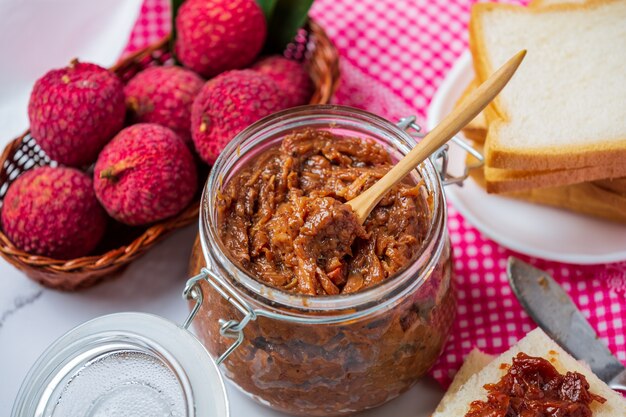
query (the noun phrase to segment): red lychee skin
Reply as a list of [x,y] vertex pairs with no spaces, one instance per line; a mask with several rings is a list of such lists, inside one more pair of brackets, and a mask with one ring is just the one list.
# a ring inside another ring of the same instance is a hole
[[190,131],[191,121],[191,107],[195,97],[204,84],[204,80],[194,72],[180,67],[171,66],[167,67],[152,67],[140,72],[128,82],[124,89],[127,107],[133,123],[155,123],[172,129],[187,143],[191,146],[191,135]]
[[61,167],[39,167],[28,171],[18,177],[9,187],[4,200],[1,217],[4,232],[17,247],[29,253],[60,259],[70,259],[84,256],[92,252],[104,235],[107,219],[104,211],[98,202],[94,193],[92,180],[89,175],[73,168]]
[[168,218],[181,212],[191,201],[197,188],[197,174],[194,158],[186,145],[172,130],[156,124],[136,124],[122,130],[100,153],[94,169],[94,186],[97,198],[111,217],[128,225],[144,225]]
[[79,167],[88,165],[95,161],[100,150],[123,126],[126,109],[124,99],[123,85],[116,75],[98,65],[73,61],[68,67],[50,71],[37,81],[33,88],[28,106],[31,134],[49,157],[65,165]]
[[278,86],[283,93],[286,107],[291,107],[308,104],[313,93],[314,86],[306,69],[302,64],[279,55],[273,55],[264,58],[256,62],[251,68],[270,77]]
[[207,82],[194,101],[192,108],[192,137],[196,150],[203,160],[210,164],[214,163],[221,150],[242,130],[249,125],[270,114],[285,108],[283,99],[277,86],[269,77],[251,70],[234,70],[222,74]]
[[175,45],[175,53],[180,62],[186,67],[208,78],[228,70],[242,68],[252,63],[263,47],[267,32],[265,17],[261,9],[255,0],[188,0],[179,8],[176,20],[177,37]]

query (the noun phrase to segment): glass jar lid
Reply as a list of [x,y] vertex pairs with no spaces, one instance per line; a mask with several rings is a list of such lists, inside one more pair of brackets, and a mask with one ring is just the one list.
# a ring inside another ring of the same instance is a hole
[[43,353],[24,380],[13,409],[12,417],[44,417],[77,416],[104,417],[113,415],[121,417],[141,416],[148,417],[201,417],[205,416],[228,417],[229,411],[225,388],[217,366],[201,343],[189,331],[162,317],[143,313],[118,313],[97,318],[75,328],[60,338]]

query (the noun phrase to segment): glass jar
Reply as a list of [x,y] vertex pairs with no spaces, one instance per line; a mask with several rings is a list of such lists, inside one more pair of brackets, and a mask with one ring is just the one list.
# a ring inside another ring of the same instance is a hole
[[398,274],[373,287],[351,294],[328,296],[310,296],[285,292],[259,282],[230,259],[218,235],[216,199],[222,187],[237,170],[265,149],[278,144],[286,135],[304,128],[329,130],[340,135],[373,139],[383,146],[395,161],[405,155],[415,144],[415,139],[404,130],[384,119],[357,109],[335,106],[318,106],[291,109],[266,118],[241,132],[224,150],[213,167],[202,196],[199,237],[191,261],[191,271],[198,276],[189,282],[186,292],[192,299],[192,313],[186,325],[192,320],[197,336],[220,365],[226,377],[256,401],[277,410],[304,416],[345,415],[381,405],[403,393],[428,371],[442,351],[454,317],[455,299],[451,278],[452,269],[445,200],[439,173],[431,161],[427,160],[411,174],[414,181],[422,181],[428,192],[430,225],[420,253],[414,261]]

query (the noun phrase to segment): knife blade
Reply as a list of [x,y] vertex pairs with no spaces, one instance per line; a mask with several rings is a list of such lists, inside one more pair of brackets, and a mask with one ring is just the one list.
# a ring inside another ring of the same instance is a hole
[[587,363],[596,375],[614,389],[626,390],[626,369],[597,336],[595,331],[560,285],[547,273],[513,257],[509,257],[507,269],[508,278],[513,291],[527,313],[549,336],[574,357]]

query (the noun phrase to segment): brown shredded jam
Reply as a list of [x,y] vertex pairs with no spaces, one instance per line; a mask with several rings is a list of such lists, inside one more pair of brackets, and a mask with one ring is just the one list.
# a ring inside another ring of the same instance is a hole
[[416,256],[427,233],[430,221],[427,193],[424,186],[406,181],[393,188],[371,213],[364,225],[360,225],[351,208],[344,204],[371,186],[392,167],[390,156],[378,143],[357,138],[339,137],[327,131],[305,130],[284,138],[280,146],[266,150],[240,169],[226,184],[217,200],[220,237],[231,257],[260,281],[287,291],[312,295],[330,295],[355,292],[374,285],[397,273]]
[[560,374],[554,366],[546,359],[539,357],[532,357],[519,352],[508,371],[498,383],[484,385],[488,393],[487,401],[475,401],[471,403],[470,410],[464,417],[589,417],[593,415],[589,405],[594,401],[604,404],[606,400],[602,397],[589,392],[589,385],[584,375],[576,372],[568,372],[564,375]]

